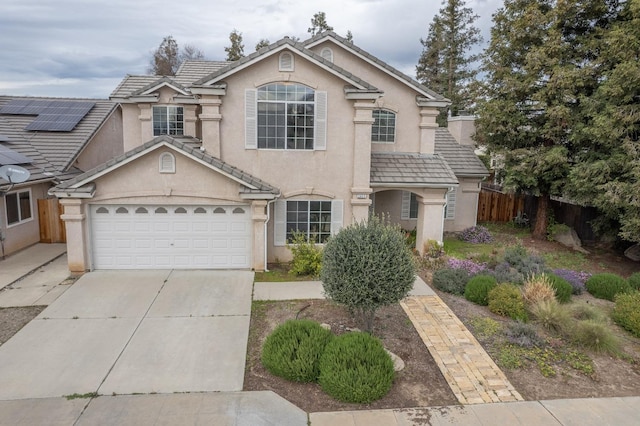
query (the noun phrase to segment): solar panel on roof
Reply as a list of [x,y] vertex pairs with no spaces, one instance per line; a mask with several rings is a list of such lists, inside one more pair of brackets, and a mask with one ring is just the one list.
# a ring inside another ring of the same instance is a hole
[[88,113],[95,106],[95,102],[85,101],[53,100],[15,99],[9,102],[0,108],[0,114],[19,115],[37,115],[37,118],[30,123],[25,129],[29,131],[71,131]]
[[28,157],[27,157],[4,146],[0,145],[0,165],[10,165],[25,164],[29,164],[34,161]]

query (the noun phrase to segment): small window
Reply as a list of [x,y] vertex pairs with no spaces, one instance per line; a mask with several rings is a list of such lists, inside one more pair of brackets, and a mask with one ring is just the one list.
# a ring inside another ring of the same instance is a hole
[[142,207],[138,207],[135,211],[136,214],[147,214],[148,212],[148,210],[146,208]]
[[32,218],[31,195],[30,189],[26,191],[16,192],[5,195],[5,207],[6,211],[7,225],[14,225],[31,220]]
[[153,136],[166,135],[183,135],[184,129],[184,120],[183,107],[175,106],[153,106]]
[[126,214],[128,213],[128,209],[124,207],[118,207],[116,210],[116,214]]
[[333,62],[333,53],[331,49],[329,48],[325,48],[321,50],[321,57],[328,61]]
[[109,210],[107,208],[103,207],[99,207],[96,211],[97,214],[108,214],[109,212]]
[[241,208],[238,207],[233,210],[233,214],[244,214],[245,212],[245,210]]
[[179,214],[186,214],[187,212],[187,210],[186,209],[182,207],[179,207],[174,210],[174,213]]
[[175,165],[175,158],[173,154],[167,152],[160,154],[159,161],[159,173],[175,173],[176,168]]
[[216,214],[222,214],[226,213],[225,209],[224,209],[220,207],[216,207],[218,208],[214,209],[213,213]]
[[155,213],[158,214],[166,214],[167,212],[167,210],[166,209],[162,207],[159,207],[155,209]]
[[279,58],[279,70],[282,71],[294,71],[294,59],[293,55],[289,52],[282,52]]
[[206,213],[206,210],[205,209],[201,207],[197,207],[194,211],[195,214],[202,214]]
[[374,122],[372,126],[372,142],[391,143],[395,142],[396,114],[390,111],[384,110],[373,110],[373,116]]

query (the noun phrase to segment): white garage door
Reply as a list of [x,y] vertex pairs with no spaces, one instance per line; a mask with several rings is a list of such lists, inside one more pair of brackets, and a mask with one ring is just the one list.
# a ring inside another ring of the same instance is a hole
[[94,205],[90,207],[93,260],[93,268],[98,269],[210,269],[249,268],[251,251],[251,219],[249,206],[199,206],[177,205],[152,206],[148,205]]

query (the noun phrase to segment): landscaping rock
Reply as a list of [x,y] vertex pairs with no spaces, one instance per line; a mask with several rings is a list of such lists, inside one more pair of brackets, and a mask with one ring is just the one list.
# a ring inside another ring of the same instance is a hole
[[580,252],[586,254],[590,253],[582,247],[582,243],[575,230],[570,228],[564,232],[560,232],[554,235],[553,239],[561,244]]
[[625,250],[624,255],[628,258],[634,261],[640,261],[640,244],[636,244],[632,246]]
[[331,329],[331,325],[326,323],[321,323],[320,325],[322,328],[330,331]]
[[385,350],[390,356],[393,362],[394,367],[394,371],[398,372],[403,370],[405,368],[405,364],[403,360],[398,356],[390,351],[386,349]]

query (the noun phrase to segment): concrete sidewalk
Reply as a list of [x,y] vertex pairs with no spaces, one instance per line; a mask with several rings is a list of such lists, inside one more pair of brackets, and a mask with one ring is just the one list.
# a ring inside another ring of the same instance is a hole
[[44,244],[40,243],[34,245],[19,252],[6,257],[4,260],[0,260],[0,289],[5,287],[26,276],[31,272],[35,270],[57,258],[66,252],[66,244]]

